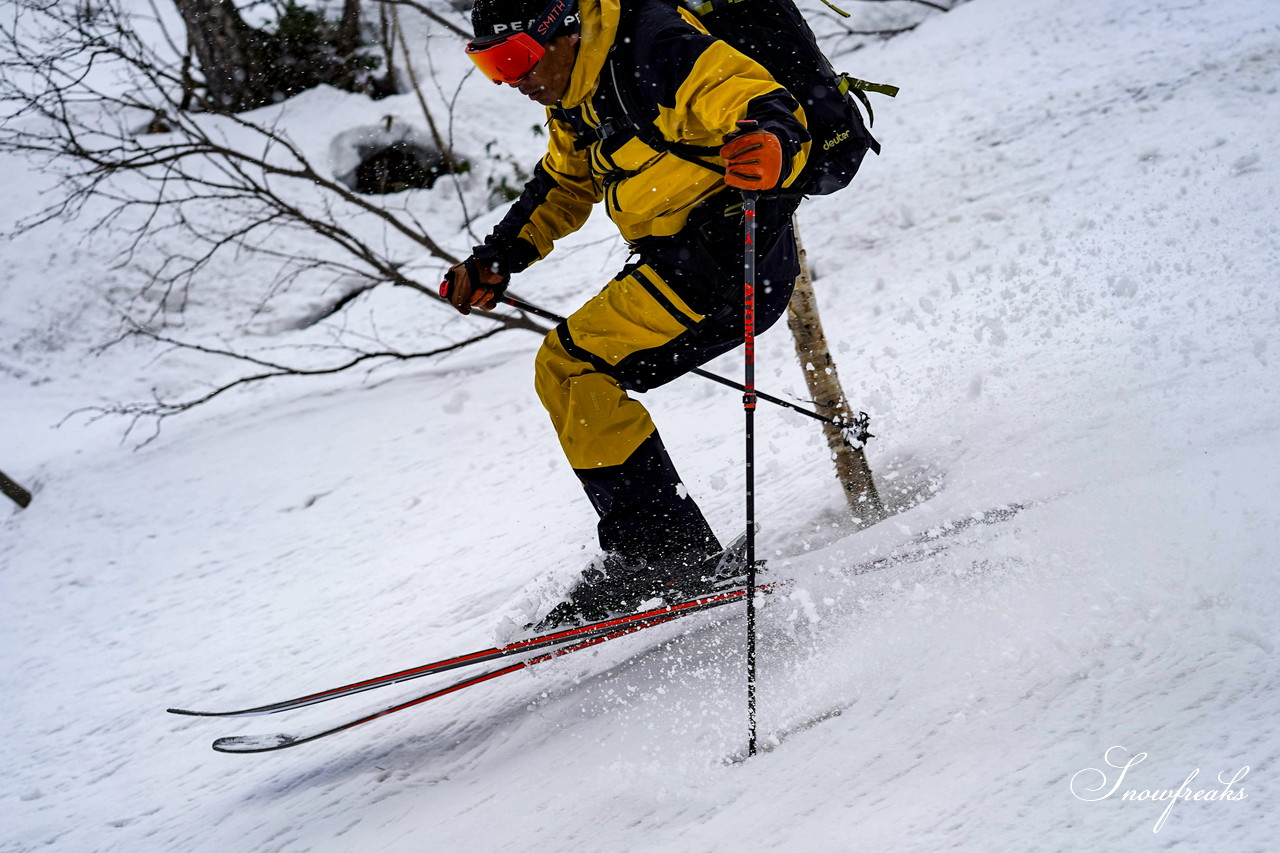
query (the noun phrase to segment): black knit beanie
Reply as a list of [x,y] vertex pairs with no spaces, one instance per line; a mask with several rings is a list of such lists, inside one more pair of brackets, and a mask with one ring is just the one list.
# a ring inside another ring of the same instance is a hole
[[[538,16],[547,8],[549,0],[475,0],[471,15],[473,30],[477,38],[525,31]],[[579,31],[579,12],[575,7],[564,20],[556,31],[555,36],[568,35]]]

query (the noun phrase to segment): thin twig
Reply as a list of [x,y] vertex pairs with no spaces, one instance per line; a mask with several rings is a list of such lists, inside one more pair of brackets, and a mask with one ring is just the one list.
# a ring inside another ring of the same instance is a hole
[[313,377],[339,374],[375,361],[407,361],[438,357],[485,340],[512,327],[500,326],[475,336],[427,351],[406,353],[390,350],[358,353],[344,362],[319,368],[296,367],[227,349],[186,342],[133,325],[125,337],[142,337],[177,349],[231,359],[263,370],[219,385],[204,394],[181,401],[167,401],[155,395],[151,401],[81,408],[69,413],[68,418],[78,414],[91,413],[93,421],[108,416],[126,416],[132,421],[121,440],[127,440],[141,421],[152,418],[155,422],[155,430],[138,448],[150,443],[159,436],[161,421],[205,404],[235,389],[287,376],[302,376]]
[[468,40],[472,38],[472,34],[464,28],[458,26],[424,5],[413,0],[378,0],[382,4],[394,6],[404,5],[414,9],[427,17],[443,26],[462,38]]

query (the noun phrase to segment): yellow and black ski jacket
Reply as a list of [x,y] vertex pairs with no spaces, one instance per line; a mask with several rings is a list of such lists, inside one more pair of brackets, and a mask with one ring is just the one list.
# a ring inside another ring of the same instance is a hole
[[693,207],[723,190],[723,162],[714,153],[699,159],[667,149],[670,144],[718,149],[742,119],[752,119],[779,138],[784,151],[783,189],[801,173],[811,144],[802,107],[761,65],[708,33],[695,16],[671,0],[580,0],[581,38],[569,85],[559,104],[548,109],[549,147],[517,201],[475,255],[504,265],[513,274],[548,254],[556,240],[582,227],[595,204],[604,201],[609,215],[629,245],[644,238],[673,236],[683,228]]

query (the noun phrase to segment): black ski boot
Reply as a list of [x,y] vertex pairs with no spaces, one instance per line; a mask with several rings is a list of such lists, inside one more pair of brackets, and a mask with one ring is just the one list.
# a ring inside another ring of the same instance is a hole
[[628,562],[616,554],[606,554],[597,558],[582,572],[582,576],[565,601],[558,604],[541,620],[526,626],[526,630],[538,634],[602,620],[631,611],[644,600],[653,597],[646,564]]
[[[746,557],[746,536],[744,532],[724,550],[691,564],[680,562],[658,565],[627,561],[615,554],[607,554],[594,560],[565,600],[553,607],[543,619],[525,626],[525,631],[539,634],[635,612],[640,603],[659,597],[669,605],[744,586],[747,578]],[[763,569],[764,561],[757,561],[757,572]]]
[[[668,604],[672,604],[744,586],[747,580],[746,549],[746,536],[744,532],[721,552],[707,558],[692,566],[679,566],[669,569],[653,579],[648,585],[652,595],[662,596]],[[763,570],[764,562],[756,560],[757,573]]]

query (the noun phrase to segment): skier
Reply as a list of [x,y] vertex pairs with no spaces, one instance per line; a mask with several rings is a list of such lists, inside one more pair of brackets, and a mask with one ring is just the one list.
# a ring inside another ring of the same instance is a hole
[[598,533],[603,555],[593,561],[572,593],[537,626],[541,630],[569,622],[604,618],[656,595],[691,595],[706,590],[722,547],[679,476],[647,411],[632,395],[665,384],[742,343],[742,189],[758,191],[756,330],[768,329],[784,313],[799,268],[790,218],[800,198],[786,191],[805,165],[811,143],[800,104],[762,66],[706,32],[695,16],[670,0],[561,0],[475,0],[468,54],[484,74],[548,108],[549,147],[517,201],[484,242],[448,273],[446,293],[459,312],[493,309],[513,276],[547,255],[557,239],[577,230],[601,200],[632,252],[630,262],[596,295],[547,335],[535,360],[535,384],[568,460],[599,516]]

